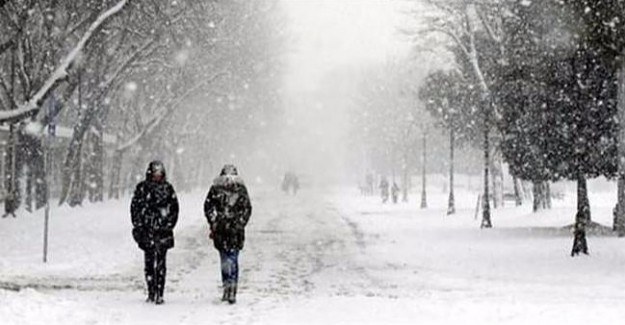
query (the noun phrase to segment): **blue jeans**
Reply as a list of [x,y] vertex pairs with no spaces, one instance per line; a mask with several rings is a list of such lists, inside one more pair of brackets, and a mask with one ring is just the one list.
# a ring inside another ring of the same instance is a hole
[[236,285],[238,281],[238,258],[239,250],[235,249],[231,249],[227,250],[219,250],[221,263],[222,282],[224,286],[231,285]]

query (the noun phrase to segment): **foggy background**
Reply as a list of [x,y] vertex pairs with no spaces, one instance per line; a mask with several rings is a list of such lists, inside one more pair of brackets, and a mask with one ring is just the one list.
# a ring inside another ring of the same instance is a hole
[[286,128],[283,134],[286,145],[288,166],[298,172],[327,181],[344,181],[362,170],[363,166],[355,165],[350,160],[353,148],[349,147],[350,111],[357,107],[358,85],[363,77],[363,72],[372,66],[381,64],[395,57],[407,57],[411,46],[408,38],[399,32],[401,25],[407,23],[406,12],[402,11],[402,2],[378,0],[348,1],[311,1],[281,0],[288,18],[288,29],[293,41],[288,49],[288,62],[284,80],[285,90],[284,97]]

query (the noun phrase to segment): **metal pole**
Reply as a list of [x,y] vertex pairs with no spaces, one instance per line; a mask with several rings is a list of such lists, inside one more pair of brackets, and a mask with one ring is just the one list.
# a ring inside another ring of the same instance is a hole
[[[46,202],[45,208],[44,227],[44,232],[43,255],[43,262],[46,263],[47,262],[48,246],[49,219],[50,209],[50,193],[49,186],[50,188],[49,179],[49,173],[50,167],[49,142],[49,134],[44,134],[44,158],[45,182],[46,190],[45,188]],[[47,127],[50,128],[50,126]]]

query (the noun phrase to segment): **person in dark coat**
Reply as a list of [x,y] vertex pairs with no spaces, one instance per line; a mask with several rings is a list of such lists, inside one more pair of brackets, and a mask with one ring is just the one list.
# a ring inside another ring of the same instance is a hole
[[210,227],[210,237],[213,241],[214,246],[220,253],[223,292],[222,301],[227,301],[232,304],[236,302],[236,298],[238,282],[238,259],[239,251],[243,249],[245,237],[245,228],[251,215],[252,209],[250,199],[244,182],[238,175],[235,165],[225,165],[220,174],[214,181],[209,191],[204,204],[204,212]]
[[295,174],[291,172],[287,172],[284,177],[283,179],[282,186],[282,190],[288,194],[291,190],[293,195],[296,195],[299,188],[299,180],[296,174]]
[[173,231],[178,219],[179,206],[176,194],[172,185],[166,181],[166,175],[164,165],[159,161],[151,161],[148,167],[145,180],[137,184],[131,203],[131,216],[133,227],[132,234],[140,249],[144,250],[145,266],[145,277],[148,290],[147,302],[152,302],[162,305],[165,282],[166,270],[166,254],[168,249],[174,247],[174,236]]

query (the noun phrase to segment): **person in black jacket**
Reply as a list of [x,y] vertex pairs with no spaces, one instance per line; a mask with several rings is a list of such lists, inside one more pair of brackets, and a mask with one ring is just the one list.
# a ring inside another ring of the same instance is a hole
[[164,302],[163,298],[166,270],[166,254],[168,249],[174,247],[174,237],[173,230],[177,222],[179,209],[178,201],[173,186],[166,181],[166,175],[164,165],[159,161],[151,161],[146,172],[146,179],[137,185],[131,203],[131,216],[133,227],[132,234],[140,249],[144,250],[145,264],[145,277],[148,290],[147,302],[153,302],[160,305]]
[[252,209],[248,193],[244,182],[238,175],[235,165],[225,165],[220,174],[215,180],[209,191],[204,204],[204,212],[210,227],[210,237],[213,241],[214,246],[220,254],[223,290],[222,301],[227,301],[232,304],[236,302],[236,297],[238,281],[238,255],[244,244],[245,236],[245,228],[250,218]]

